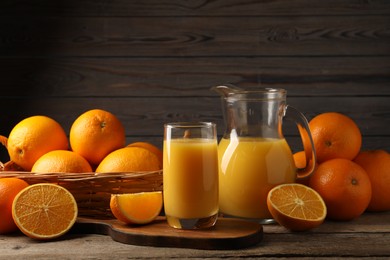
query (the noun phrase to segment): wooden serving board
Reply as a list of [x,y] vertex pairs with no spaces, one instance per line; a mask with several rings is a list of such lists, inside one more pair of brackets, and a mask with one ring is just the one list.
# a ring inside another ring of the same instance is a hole
[[239,219],[227,218],[219,218],[215,227],[203,230],[181,230],[170,227],[167,223],[165,217],[159,216],[156,220],[149,224],[145,225],[127,225],[115,219],[99,220],[101,219],[79,218],[72,229],[71,233],[96,234],[109,235],[115,241],[127,244],[146,246],[187,248],[202,249],[237,249],[252,246],[260,242],[263,236],[263,228],[260,224]]

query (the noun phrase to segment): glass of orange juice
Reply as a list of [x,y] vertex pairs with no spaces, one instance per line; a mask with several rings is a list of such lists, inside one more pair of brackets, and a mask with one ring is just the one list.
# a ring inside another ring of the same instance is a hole
[[169,123],[164,125],[163,164],[163,185],[164,209],[168,224],[172,227],[180,229],[197,229],[210,228],[216,224],[218,212],[218,190],[219,186],[218,181],[218,149],[216,133],[216,124],[209,122],[180,122],[176,123]]

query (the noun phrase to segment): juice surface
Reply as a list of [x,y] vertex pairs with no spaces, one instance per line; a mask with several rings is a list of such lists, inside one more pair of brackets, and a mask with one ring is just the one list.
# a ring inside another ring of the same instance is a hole
[[169,142],[164,141],[164,163],[163,175],[164,191],[164,207],[166,215],[181,218],[202,218],[211,216],[218,212],[218,164],[217,143],[215,140],[199,139],[174,139]]
[[266,201],[267,195],[270,189],[279,184],[295,182],[296,170],[291,151],[285,139],[245,138],[241,138],[231,139],[221,139],[218,149],[219,159],[219,206],[221,212],[230,215],[241,217],[259,219],[265,219],[272,218],[267,208]]

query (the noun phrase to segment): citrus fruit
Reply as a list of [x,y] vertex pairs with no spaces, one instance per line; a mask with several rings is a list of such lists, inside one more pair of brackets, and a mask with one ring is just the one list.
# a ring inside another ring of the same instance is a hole
[[64,150],[68,149],[68,140],[65,132],[61,125],[53,119],[46,116],[37,115],[35,116],[29,117],[21,121],[11,130],[7,143],[7,147],[10,159],[25,170],[30,171],[36,160],[44,154],[50,151],[60,149]]
[[339,158],[326,161],[319,165],[317,169],[311,177],[309,185],[321,195],[327,207],[328,212],[327,217],[334,220],[351,220],[360,216],[366,209],[371,199],[371,185],[369,177],[363,168],[352,161],[345,159]]
[[[315,116],[309,123],[309,125],[316,151],[318,164],[328,160],[336,158],[343,158],[351,160],[357,155],[360,150],[362,142],[362,138],[360,130],[355,122],[349,117],[340,113],[332,112],[324,113]],[[305,144],[309,143],[307,140]]]
[[87,159],[88,162],[93,166],[98,165],[104,157],[114,150],[124,147],[125,143],[125,130],[120,120],[113,114],[107,111],[99,109],[93,109],[81,114],[73,123],[70,130],[70,135],[69,137],[72,150]]
[[[296,168],[301,169],[305,168],[306,166],[306,156],[305,151],[300,151],[293,154],[293,157]],[[303,178],[297,178],[296,182],[303,184],[307,186],[309,185],[310,175]],[[308,167],[311,168],[313,163],[310,159]],[[318,166],[317,162],[314,169],[316,169]]]
[[0,234],[9,233],[18,230],[18,229],[13,220],[12,215],[12,204],[15,197],[18,193],[29,185],[28,183],[21,179],[15,178],[0,178]]
[[383,211],[390,210],[390,194],[389,190],[390,186],[390,155],[387,151],[383,150],[373,150],[369,151],[361,151],[354,160],[358,164],[365,169],[370,179],[372,188],[372,195],[371,200],[368,206],[367,210],[372,211]]
[[110,201],[110,207],[113,214],[117,219],[128,224],[146,224],[152,222],[159,214],[162,208],[163,202],[162,195],[162,191],[157,191],[153,192],[148,192],[121,194],[112,194]]
[[277,186],[270,190],[267,197],[267,205],[270,212],[274,219],[281,225],[293,231],[302,231],[317,227],[318,226],[323,223],[327,213],[326,205],[320,195],[314,190],[304,185],[295,183],[283,184]]
[[80,155],[72,151],[62,150],[55,150],[47,153],[42,156],[37,160],[33,166],[31,171],[35,173],[77,173],[92,172],[92,168],[86,159]]
[[126,147],[114,151],[107,155],[97,167],[96,172],[100,173],[117,172],[132,172],[151,171],[155,171],[160,170],[160,162],[158,156],[146,149],[139,147]]
[[54,239],[64,234],[72,227],[76,220],[78,212],[77,204],[72,194],[66,189],[56,184],[46,183],[38,183],[27,187],[20,192],[16,196],[12,205],[12,215],[16,224],[23,233],[31,238],[43,240]]
[[163,163],[163,153],[161,149],[160,149],[156,146],[150,143],[146,142],[135,142],[130,144],[126,147],[139,147],[144,148],[148,150],[157,155],[159,159],[161,164],[160,165],[160,169],[162,169]]

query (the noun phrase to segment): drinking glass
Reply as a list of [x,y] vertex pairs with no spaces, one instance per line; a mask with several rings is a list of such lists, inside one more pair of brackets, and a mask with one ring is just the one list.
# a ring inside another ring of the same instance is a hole
[[180,229],[195,229],[210,228],[216,224],[218,212],[218,156],[217,145],[216,124],[209,122],[177,122],[175,123],[164,124],[163,166],[163,181],[164,209],[168,224],[172,227]]

